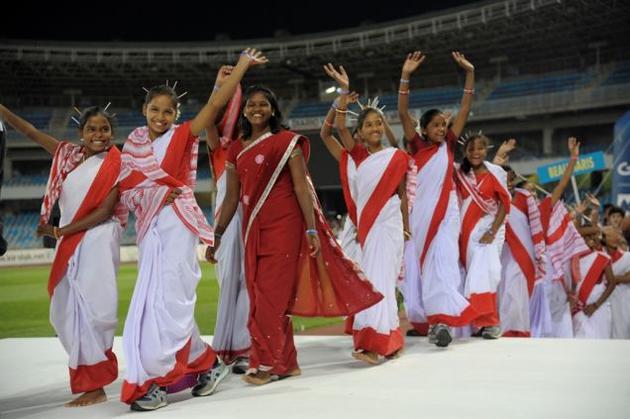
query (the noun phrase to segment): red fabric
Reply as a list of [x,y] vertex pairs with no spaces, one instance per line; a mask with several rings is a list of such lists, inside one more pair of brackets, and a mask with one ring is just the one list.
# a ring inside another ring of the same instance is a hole
[[[577,295],[578,300],[584,305],[586,305],[589,297],[594,287],[601,280],[607,266],[611,263],[611,259],[604,254],[597,251],[597,255],[585,275]],[[580,280],[582,272],[574,272],[574,280]],[[582,257],[576,256],[572,259],[578,261]]]
[[417,331],[420,336],[426,336],[428,335],[428,331],[430,326],[428,322],[420,323],[410,322],[413,328]]
[[209,150],[209,154],[214,181],[218,180],[223,173],[225,169],[225,165],[228,153],[228,149],[220,146],[213,151]]
[[609,254],[612,260],[612,264],[616,262],[623,257],[624,253],[624,252],[618,249],[614,250],[616,251],[610,252],[609,253]]
[[372,328],[367,327],[360,330],[353,330],[353,340],[355,350],[363,350],[373,352],[383,356],[388,356],[403,348],[404,340],[400,327],[393,330],[388,334],[379,333]]
[[[454,186],[453,178],[454,174],[454,169],[453,165],[454,157],[454,152],[452,147],[448,147],[448,165],[446,169],[444,183],[428,229],[424,246],[420,258],[420,269],[422,269],[426,255],[432,243],[433,239],[437,233],[446,213],[448,206],[450,193]],[[447,139],[456,138],[450,129],[447,135]],[[439,148],[435,147],[435,152],[431,153],[425,153],[430,155],[431,158]],[[413,157],[416,159],[416,164],[419,164],[417,157]],[[423,166],[428,160],[422,162]],[[419,171],[421,166],[418,166]],[[422,153],[415,153],[418,155]],[[426,181],[431,181],[427,179]]]
[[511,330],[503,332],[502,336],[505,337],[514,337],[527,338],[531,337],[531,335],[529,331],[518,331]]
[[93,365],[80,365],[75,369],[69,367],[70,382],[71,390],[73,394],[93,391],[102,388],[115,381],[118,376],[118,367],[117,358],[110,348],[105,352],[106,360]]
[[[382,299],[382,295],[374,290],[355,264],[344,256],[326,222],[313,188],[311,188],[317,228],[321,245],[320,254],[315,258],[310,257],[307,238],[304,232],[306,228],[295,191],[287,161],[261,209],[252,221],[245,247],[245,272],[250,302],[250,315],[248,326],[252,339],[250,362],[251,367],[271,366],[275,374],[285,374],[297,366],[290,314],[306,316],[339,316],[350,315],[369,307]],[[228,160],[235,164],[241,183],[241,199],[243,206],[243,234],[247,229],[254,209],[272,175],[296,134],[289,131],[282,131],[245,150],[241,141],[235,141],[229,149]],[[309,144],[307,138],[301,137],[296,146],[301,148],[307,161],[309,154]]]
[[[193,143],[196,138],[192,134],[190,130],[190,121],[187,121],[176,129],[170,142],[163,160],[160,166],[169,176],[160,179],[160,184],[169,186],[173,188],[179,187],[184,185],[191,186],[187,183],[190,170],[190,163]],[[134,170],[130,175],[120,182],[121,192],[133,188],[148,178],[142,172]]]
[[344,149],[341,154],[339,165],[340,173],[340,179],[344,198],[348,212],[348,215],[356,228],[357,225],[357,220],[356,205],[351,195],[349,182],[347,168],[348,170],[348,165],[349,153]]
[[[478,184],[474,186],[482,199],[491,200],[502,203],[506,212],[509,213],[511,197],[506,193],[504,188],[500,185],[494,175],[488,171],[474,175]],[[470,236],[474,228],[482,217],[486,214],[482,208],[481,209],[474,199],[469,205],[465,214],[462,220],[462,231],[459,238],[460,252],[460,259],[464,267],[466,267],[467,249]],[[458,191],[464,199],[468,197],[468,192],[458,182]]]
[[[413,150],[415,150],[412,156],[416,163],[418,170],[422,168],[438,150],[440,143],[434,143],[422,139],[418,133],[416,133],[415,137],[407,143],[412,143]],[[445,136],[449,154],[454,154],[457,142],[457,137],[450,128]]]
[[478,315],[478,314],[471,304],[458,316],[454,316],[445,314],[439,314],[431,315],[427,316],[428,323],[431,325],[440,324],[444,324],[453,327],[461,327],[471,323]]
[[121,401],[125,403],[130,404],[147,393],[152,384],[155,383],[161,387],[172,385],[178,382],[184,377],[189,374],[205,372],[211,368],[216,360],[216,356],[211,347],[208,346],[206,351],[196,359],[189,363],[188,362],[191,341],[189,340],[184,347],[176,353],[176,361],[175,365],[171,371],[165,375],[161,377],[150,379],[143,383],[131,383],[125,380],[123,383],[121,391]]
[[349,151],[349,153],[358,168],[361,163],[370,156],[370,154],[366,146],[363,144],[355,141],[355,144],[352,150]]
[[472,307],[478,313],[482,314],[473,320],[472,325],[476,327],[495,326],[499,324],[499,319],[498,315],[496,293],[490,293],[472,294],[469,299]]
[[536,269],[532,260],[527,250],[523,245],[509,223],[506,225],[506,240],[514,259],[525,276],[527,281],[528,293],[530,297],[532,295],[536,278]]
[[397,150],[393,155],[387,167],[383,173],[380,180],[366,203],[358,221],[358,237],[359,243],[363,246],[370,230],[383,207],[396,192],[401,182],[406,175],[408,166],[408,157],[404,152]]
[[[73,223],[83,218],[98,208],[103,202],[114,186],[118,178],[120,172],[121,156],[120,151],[113,145],[108,152],[84,199],[72,220]],[[68,235],[62,237],[57,248],[49,277],[48,286],[49,297],[53,295],[55,287],[61,280],[66,271],[68,262],[85,234],[86,230]]]

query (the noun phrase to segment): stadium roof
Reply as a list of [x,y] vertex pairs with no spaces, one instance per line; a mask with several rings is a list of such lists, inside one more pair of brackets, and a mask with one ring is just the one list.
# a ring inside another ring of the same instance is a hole
[[[566,0],[509,0],[480,2],[376,25],[355,27],[336,32],[244,41],[156,43],[108,42],[64,42],[4,41],[0,48],[0,91],[3,100],[26,105],[41,101],[54,105],[66,105],[71,95],[87,96],[93,101],[113,99],[115,104],[143,96],[140,87],[177,79],[192,99],[205,100],[214,80],[216,69],[223,63],[232,62],[244,46],[255,46],[264,50],[272,63],[253,72],[245,82],[264,82],[284,97],[316,98],[321,88],[319,81],[328,82],[320,66],[327,61],[344,64],[359,90],[366,86],[373,92],[377,90],[394,92],[405,53],[418,48],[429,55],[417,78],[417,86],[442,86],[462,83],[461,76],[449,56],[450,50],[462,50],[476,66],[478,78],[494,78],[500,73],[503,77],[566,70],[582,71],[596,64],[630,59],[630,3],[613,0],[588,1]],[[172,31],[177,31],[178,16],[174,14]],[[329,13],[334,16],[336,10],[331,6]]]

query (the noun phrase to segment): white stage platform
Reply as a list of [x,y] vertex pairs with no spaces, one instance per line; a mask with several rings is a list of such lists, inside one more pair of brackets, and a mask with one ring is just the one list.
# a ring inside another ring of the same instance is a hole
[[[121,377],[107,389],[109,401],[95,406],[71,409],[62,406],[70,397],[65,353],[56,338],[0,339],[0,418],[109,418],[123,416],[141,416],[183,418],[293,418],[359,419],[430,418],[524,418],[529,419],[630,418],[630,341],[601,340],[503,339],[492,341],[473,339],[455,341],[450,348],[442,350],[428,344],[425,338],[408,338],[405,354],[399,359],[372,368],[352,359],[350,338],[341,336],[298,336],[297,343],[303,375],[260,387],[247,386],[233,374],[215,395],[204,398],[192,398],[188,391],[169,396],[170,405],[152,413],[129,412],[128,407],[118,401]],[[118,356],[121,369],[125,367],[120,338],[116,338],[114,349]]]

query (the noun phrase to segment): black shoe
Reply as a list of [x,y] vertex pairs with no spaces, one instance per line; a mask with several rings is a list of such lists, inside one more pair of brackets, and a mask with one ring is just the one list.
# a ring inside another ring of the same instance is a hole
[[435,345],[439,347],[447,347],[452,341],[452,337],[448,326],[442,324],[438,324],[435,328],[434,332],[435,336]]

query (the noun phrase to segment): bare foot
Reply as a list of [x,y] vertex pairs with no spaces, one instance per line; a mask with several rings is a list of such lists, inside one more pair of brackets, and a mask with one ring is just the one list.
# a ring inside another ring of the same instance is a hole
[[63,406],[67,407],[81,407],[101,403],[107,401],[107,396],[102,388],[96,390],[83,393],[83,394],[75,399],[68,402]]

